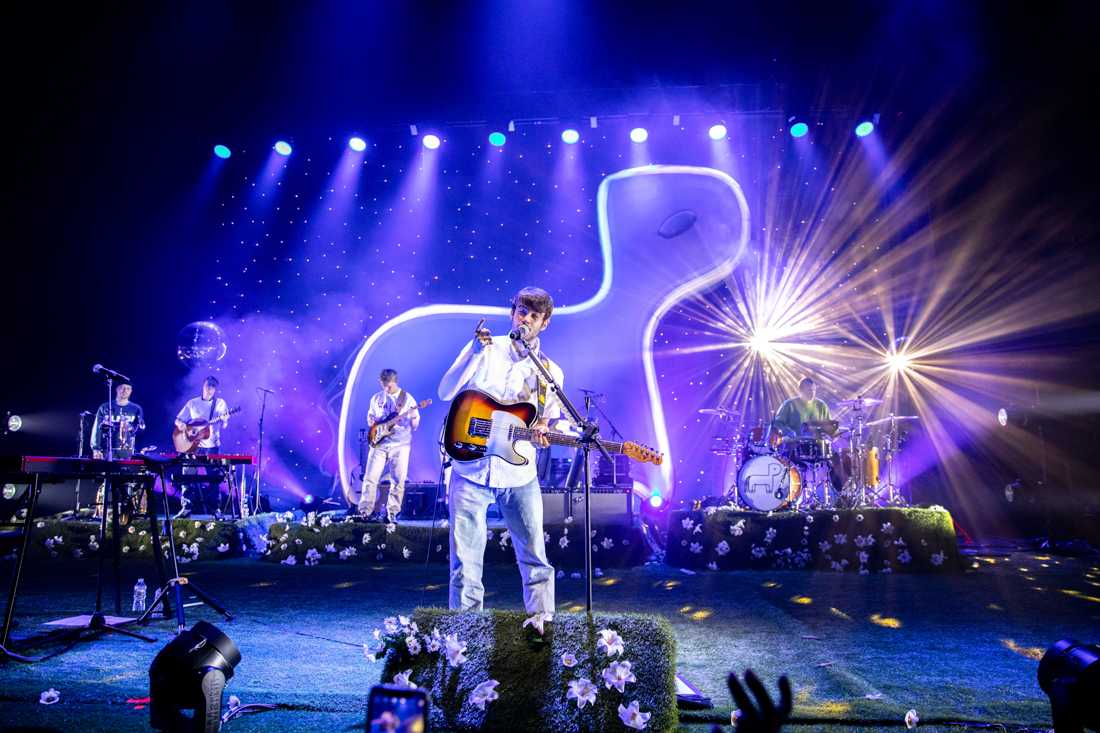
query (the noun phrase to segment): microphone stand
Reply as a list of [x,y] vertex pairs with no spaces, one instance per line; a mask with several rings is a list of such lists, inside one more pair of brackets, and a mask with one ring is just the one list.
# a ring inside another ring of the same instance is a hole
[[260,510],[261,493],[260,492],[263,462],[264,426],[264,421],[266,406],[266,398],[271,391],[261,387],[257,389],[261,392],[262,396],[261,410],[258,423],[258,430],[259,434],[257,454],[257,465],[254,474],[255,481],[254,494],[250,510],[253,515]]
[[613,464],[613,459],[597,438],[599,427],[597,423],[584,417],[566,395],[549,371],[536,356],[528,338],[524,338],[521,333],[519,340],[527,350],[528,356],[545,379],[549,388],[554,391],[574,422],[581,430],[578,440],[583,452],[583,481],[585,517],[584,526],[585,596],[586,614],[591,617],[593,610],[593,582],[592,570],[591,497],[590,454],[593,444],[597,447],[606,459]]

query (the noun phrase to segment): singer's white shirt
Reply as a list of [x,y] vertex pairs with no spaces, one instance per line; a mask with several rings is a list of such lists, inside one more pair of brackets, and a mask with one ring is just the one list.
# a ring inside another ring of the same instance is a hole
[[[475,338],[465,346],[441,381],[438,394],[443,401],[451,401],[462,389],[477,389],[504,403],[526,402],[538,406],[538,383],[542,375],[532,360],[537,357],[519,353],[508,335],[493,336],[490,344],[483,346]],[[495,456],[471,462],[454,462],[452,470],[472,482],[495,488],[513,488],[526,485],[537,478],[535,446],[527,440],[516,443],[516,451],[529,460],[525,465],[515,466]],[[542,417],[552,421],[562,417],[561,403],[553,389],[547,388]],[[563,384],[563,372],[554,361],[547,359],[549,370],[559,386]],[[540,344],[537,338],[532,345],[535,353],[539,352]]]

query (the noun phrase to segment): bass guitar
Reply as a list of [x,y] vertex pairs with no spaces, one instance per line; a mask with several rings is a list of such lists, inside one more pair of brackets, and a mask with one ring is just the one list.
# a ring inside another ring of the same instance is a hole
[[186,423],[186,428],[182,430],[177,426],[174,427],[172,437],[174,448],[178,453],[192,453],[197,450],[201,441],[210,438],[212,429],[211,423],[240,412],[242,408],[238,406],[225,413],[217,415],[211,420],[200,418],[192,420]]
[[[529,460],[514,449],[518,441],[532,441],[537,411],[534,405],[524,402],[505,404],[478,390],[470,389],[459,393],[451,403],[444,432],[444,443],[447,454],[457,462],[470,462],[494,455],[514,465],[525,465]],[[664,455],[638,443],[598,440],[609,453],[620,453],[640,462],[661,465]],[[545,435],[552,445],[579,446],[579,440],[576,436],[551,431]]]
[[416,405],[408,408],[399,414],[392,414],[382,419],[370,426],[367,436],[368,442],[371,447],[378,445],[381,441],[391,434],[395,428],[398,421],[413,411],[419,409],[423,409],[432,404],[432,399],[425,399]]

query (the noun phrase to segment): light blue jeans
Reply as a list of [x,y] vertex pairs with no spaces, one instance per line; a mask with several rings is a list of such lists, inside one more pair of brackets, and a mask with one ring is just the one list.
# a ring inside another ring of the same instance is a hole
[[449,607],[453,610],[478,611],[483,610],[484,590],[482,578],[487,535],[486,514],[488,508],[495,500],[499,506],[515,552],[523,585],[524,604],[528,613],[553,613],[555,609],[555,571],[547,560],[544,540],[542,495],[537,480],[517,488],[492,488],[469,481],[453,471],[449,481],[450,551]]

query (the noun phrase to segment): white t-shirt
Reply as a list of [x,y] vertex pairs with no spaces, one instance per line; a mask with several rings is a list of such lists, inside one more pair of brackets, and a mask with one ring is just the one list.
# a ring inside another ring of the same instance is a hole
[[[196,397],[189,400],[178,413],[177,419],[186,423],[199,419],[206,420],[211,418],[211,401],[204,400],[200,397]],[[222,426],[222,421],[216,418],[229,412],[228,407],[224,399],[215,396],[214,420],[211,424],[211,432],[210,437],[199,442],[199,448],[214,448],[220,446],[220,430]]]
[[[493,337],[491,342],[475,353],[475,341],[468,342],[450,370],[462,369],[463,380],[459,389],[449,394],[444,393],[442,383],[440,397],[448,401],[463,389],[477,389],[504,403],[525,402],[538,406],[538,393],[541,374],[532,360],[535,355],[521,355],[507,334]],[[525,465],[516,466],[495,456],[471,462],[454,462],[453,470],[469,481],[496,488],[512,488],[526,485],[537,478],[535,445],[528,441],[520,441],[516,446],[516,451],[529,460]],[[543,417],[552,421],[562,416],[561,404],[554,390],[547,388]],[[559,386],[563,384],[563,372],[557,364],[547,358],[550,372]],[[532,346],[537,354],[540,345],[537,339]]]

